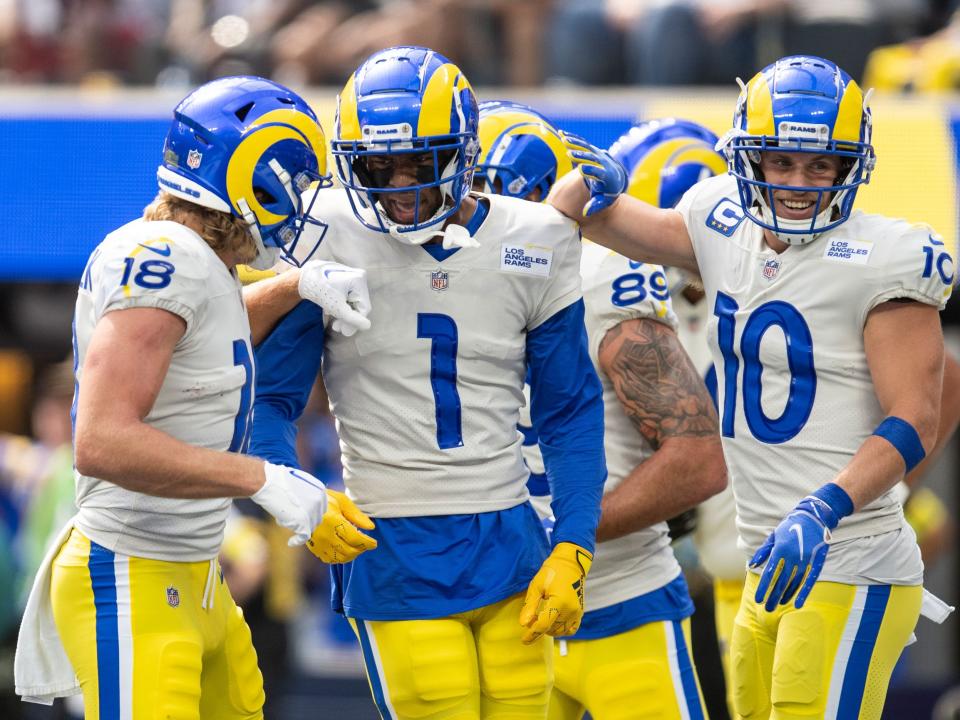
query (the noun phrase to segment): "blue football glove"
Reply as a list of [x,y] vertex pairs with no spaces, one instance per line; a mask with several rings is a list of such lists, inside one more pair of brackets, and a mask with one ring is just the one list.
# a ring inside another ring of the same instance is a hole
[[834,483],[828,483],[799,502],[770,535],[750,561],[750,567],[758,567],[766,562],[755,595],[755,600],[759,605],[766,597],[765,608],[770,613],[779,605],[785,605],[796,595],[795,607],[799,609],[803,606],[821,571],[828,551],[831,534],[841,519],[853,512],[853,502],[845,491]]
[[627,175],[624,167],[607,152],[597,148],[581,137],[567,133],[561,133],[569,156],[578,169],[591,195],[590,199],[583,208],[583,215],[587,217],[610,206],[618,196],[627,189]]

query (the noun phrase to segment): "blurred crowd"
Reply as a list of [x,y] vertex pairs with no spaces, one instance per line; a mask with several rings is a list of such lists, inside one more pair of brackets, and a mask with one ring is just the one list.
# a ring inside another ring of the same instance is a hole
[[292,85],[340,85],[348,73],[376,49],[397,44],[426,45],[454,58],[476,85],[535,86],[545,84],[711,85],[749,76],[776,57],[805,52],[828,57],[868,84],[899,89],[948,89],[960,86],[960,22],[956,13],[960,0],[0,0],[0,83],[39,83],[152,85],[186,87],[228,74],[254,73]]

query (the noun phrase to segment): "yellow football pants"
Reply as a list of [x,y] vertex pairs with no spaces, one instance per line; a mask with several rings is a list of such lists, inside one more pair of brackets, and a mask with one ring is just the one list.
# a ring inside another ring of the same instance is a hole
[[731,676],[730,645],[736,616],[740,605],[744,584],[744,579],[730,580],[723,580],[715,579],[713,587],[714,591],[714,603],[715,623],[722,666],[725,680],[727,705],[730,716],[735,717],[733,701],[733,684]]
[[492,605],[440,619],[393,621],[350,620],[360,642],[373,698],[384,720],[528,720],[545,718],[553,675],[550,648],[552,639],[545,635],[530,645],[522,645],[519,618],[523,597],[519,594]]
[[82,688],[86,720],[260,720],[263,716],[264,689],[249,630],[214,562],[179,563],[124,556],[97,545],[74,529],[55,559],[52,570],[51,597],[56,626]]
[[734,706],[740,720],[794,720],[816,718],[828,720],[879,720],[891,672],[918,620],[922,596],[921,586],[859,586],[817,581],[803,608],[798,610],[790,603],[769,613],[753,600],[760,576],[748,572],[731,642]]
[[579,720],[588,710],[594,720],[704,720],[706,713],[690,650],[690,620],[652,622],[613,636],[598,639],[556,641],[554,656],[555,683],[550,704],[549,720]]

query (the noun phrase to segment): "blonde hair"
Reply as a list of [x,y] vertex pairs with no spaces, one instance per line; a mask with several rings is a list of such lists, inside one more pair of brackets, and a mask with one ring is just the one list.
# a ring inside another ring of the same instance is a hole
[[143,219],[150,221],[173,221],[195,230],[215,252],[226,252],[233,255],[239,264],[248,263],[254,260],[257,255],[256,245],[247,224],[244,220],[229,213],[207,208],[161,191],[143,211]]

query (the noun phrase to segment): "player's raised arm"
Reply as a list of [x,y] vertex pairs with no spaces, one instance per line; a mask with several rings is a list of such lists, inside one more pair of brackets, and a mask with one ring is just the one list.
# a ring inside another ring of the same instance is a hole
[[715,408],[706,388],[672,328],[660,321],[648,318],[626,320],[608,331],[600,342],[598,357],[601,369],[610,378],[622,407],[636,430],[654,449],[653,455],[636,466],[618,486],[604,494],[601,521],[596,534],[599,541],[610,540],[666,520],[694,507],[725,488],[726,473]]
[[620,164],[605,152],[576,137],[566,135],[568,148],[574,161],[580,164],[578,173],[568,173],[553,186],[546,201],[566,216],[579,222],[584,236],[631,259],[683,268],[696,272],[697,266],[692,243],[681,215],[673,209],[660,209],[626,195],[626,175]]

